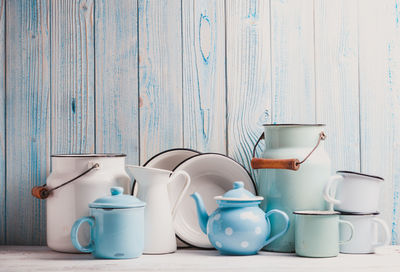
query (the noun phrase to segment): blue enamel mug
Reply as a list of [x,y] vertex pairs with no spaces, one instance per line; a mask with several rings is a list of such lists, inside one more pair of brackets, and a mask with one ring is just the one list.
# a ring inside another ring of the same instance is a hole
[[[71,237],[72,243],[77,250],[88,253],[92,253],[95,258],[122,259],[136,258],[142,255],[144,247],[144,213],[145,203],[133,196],[129,195],[123,195],[123,187],[111,187],[111,196],[100,198],[89,204],[90,212],[90,216],[83,217],[77,220],[74,224],[71,231]],[[85,222],[89,223],[90,229],[91,237],[88,246],[82,246],[78,239],[78,233],[80,226]]]

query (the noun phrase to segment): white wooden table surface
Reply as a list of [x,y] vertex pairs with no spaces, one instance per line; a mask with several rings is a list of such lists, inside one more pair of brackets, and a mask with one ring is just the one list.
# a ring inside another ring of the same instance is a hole
[[262,252],[254,256],[220,256],[217,251],[209,250],[182,249],[173,254],[161,255],[144,255],[140,258],[127,260],[113,260],[93,259],[89,254],[65,254],[52,251],[46,247],[22,246],[0,246],[0,270],[9,272],[18,271],[252,271],[271,271],[275,272],[284,271],[305,271],[309,272],[316,271],[320,272],[337,271],[343,272],[348,271],[380,271],[391,272],[400,271],[400,254],[384,255],[373,254],[363,255],[350,255],[342,254],[335,258],[323,258],[317,259],[297,257],[293,254],[289,254]]

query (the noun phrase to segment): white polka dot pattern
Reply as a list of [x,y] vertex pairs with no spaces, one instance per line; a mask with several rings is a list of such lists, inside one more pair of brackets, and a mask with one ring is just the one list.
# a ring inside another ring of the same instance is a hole
[[243,241],[242,243],[241,241],[241,247],[246,248],[250,245],[249,244],[247,241]]
[[225,234],[229,236],[231,236],[233,233],[233,229],[229,227],[225,229]]
[[218,248],[222,248],[222,243],[218,241],[215,242],[215,243]]

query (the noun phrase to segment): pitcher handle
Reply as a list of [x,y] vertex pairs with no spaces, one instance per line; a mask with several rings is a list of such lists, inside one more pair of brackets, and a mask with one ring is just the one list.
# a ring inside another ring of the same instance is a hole
[[339,175],[333,175],[333,177],[332,175],[326,184],[325,184],[323,192],[323,196],[325,200],[329,203],[330,203],[330,210],[333,210],[333,205],[337,204],[336,205],[341,203],[341,201],[336,199],[335,200],[335,196],[332,196],[331,193],[331,188],[334,183],[343,180],[343,176]]
[[348,226],[349,226],[349,227],[351,231],[350,237],[346,240],[339,241],[339,245],[341,245],[345,244],[349,242],[353,239],[354,233],[354,228],[353,224],[348,221],[339,219],[339,224],[344,224]]
[[176,218],[175,217],[177,208],[181,202],[186,192],[189,187],[191,180],[190,176],[189,175],[186,171],[180,170],[179,171],[173,172],[171,178],[172,179],[171,182],[173,182],[177,177],[181,175],[184,176],[185,180],[185,185],[176,201],[174,206],[172,210],[172,219]]
[[374,244],[373,246],[376,247],[380,246],[389,245],[391,237],[389,229],[386,223],[381,219],[377,218],[373,218],[372,221],[373,221],[382,227],[384,233],[384,237],[383,242],[379,242]]
[[[76,249],[82,252],[89,253],[94,251],[93,242],[93,233],[92,228],[94,227],[95,221],[94,217],[89,216],[85,216],[77,220],[73,225],[71,231],[71,235],[70,235],[72,243]],[[87,222],[88,222],[90,228],[90,234],[91,232],[89,244],[85,247],[80,244],[78,238],[78,231],[82,223]]]
[[[272,209],[274,210],[271,210],[265,214],[265,218],[269,221],[269,218],[268,218],[271,214],[276,213],[280,214],[284,219],[286,224],[283,230],[277,234],[270,238],[265,241],[264,246],[268,245],[269,244],[286,233],[288,230],[290,225],[290,221],[288,215],[284,212],[280,210],[276,209]],[[270,225],[271,227],[271,224]]]

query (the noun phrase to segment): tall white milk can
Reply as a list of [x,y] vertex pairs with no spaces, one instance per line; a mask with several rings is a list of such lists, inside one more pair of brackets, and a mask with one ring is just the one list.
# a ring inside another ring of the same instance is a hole
[[[129,194],[130,184],[130,179],[125,170],[125,154],[68,154],[64,155],[52,155],[52,171],[46,181],[46,185],[34,187],[31,194],[41,199],[46,199],[47,217],[47,241],[48,247],[56,251],[75,253],[79,253],[72,244],[70,237],[71,229],[75,221],[84,216],[89,216],[89,209],[88,204],[99,198],[109,194],[111,187],[119,186],[124,188],[124,194]],[[79,236],[80,242],[84,244],[89,241],[90,235],[88,226],[82,226]]]

